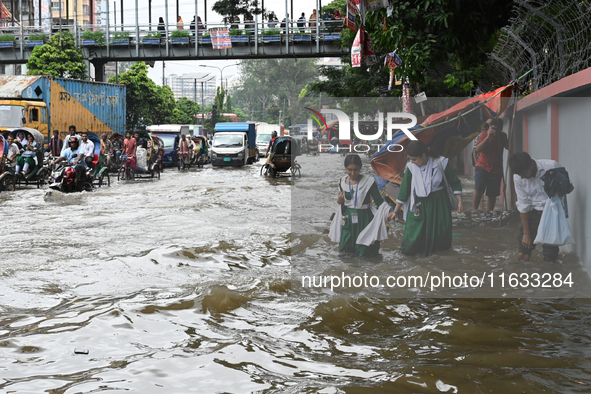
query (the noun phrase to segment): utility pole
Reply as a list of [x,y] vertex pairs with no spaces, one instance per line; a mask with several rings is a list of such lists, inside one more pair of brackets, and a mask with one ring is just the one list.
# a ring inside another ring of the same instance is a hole
[[166,86],[165,71],[165,61],[163,61],[163,65],[162,82],[162,86]]

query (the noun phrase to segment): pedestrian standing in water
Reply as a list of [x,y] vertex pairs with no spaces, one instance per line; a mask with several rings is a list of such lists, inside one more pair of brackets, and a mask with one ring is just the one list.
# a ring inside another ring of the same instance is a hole
[[428,256],[437,251],[450,250],[452,243],[452,230],[451,207],[446,186],[446,180],[451,187],[458,203],[457,213],[463,212],[462,193],[461,183],[452,168],[447,158],[443,158],[431,152],[427,146],[421,141],[412,141],[405,147],[410,161],[407,166],[401,186],[396,201],[396,206],[393,213],[388,216],[390,220],[395,218],[403,205],[406,224],[402,241],[401,252],[406,255],[421,253]]
[[354,254],[361,257],[368,257],[377,255],[379,251],[380,241],[387,238],[387,231],[385,222],[390,208],[384,201],[379,191],[374,177],[361,174],[362,161],[357,154],[350,154],[345,159],[344,163],[347,174],[339,182],[339,192],[337,198],[338,208],[330,227],[329,237],[334,242],[339,242],[339,251]]
[[[540,225],[542,214],[549,197],[544,188],[544,182],[542,178],[547,172],[562,167],[559,163],[553,160],[535,160],[526,152],[518,152],[511,156],[508,161],[513,177],[517,199],[516,206],[519,212],[522,225],[518,237],[519,244],[518,249],[518,260],[529,261],[536,244],[534,244]],[[559,254],[559,245],[542,245],[544,261],[556,261]],[[575,189],[570,181],[565,194],[571,193]]]
[[508,138],[506,134],[502,131],[503,123],[502,119],[496,118],[491,121],[490,129],[481,133],[474,151],[479,155],[475,167],[475,187],[473,199],[473,210],[477,210],[483,195],[486,193],[487,199],[487,204],[486,209],[487,213],[492,213],[496,202],[496,198],[500,195],[500,189],[503,176],[503,151],[509,147]]

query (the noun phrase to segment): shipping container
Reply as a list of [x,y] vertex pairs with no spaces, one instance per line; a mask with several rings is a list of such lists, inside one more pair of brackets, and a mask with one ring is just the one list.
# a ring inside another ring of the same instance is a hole
[[66,134],[70,125],[75,125],[78,131],[88,131],[100,134],[104,132],[109,133],[124,134],[126,125],[126,89],[124,85],[58,78],[47,76],[5,76],[0,76],[0,129],[19,127],[27,127],[36,129],[49,138],[52,130],[59,130],[62,137]]

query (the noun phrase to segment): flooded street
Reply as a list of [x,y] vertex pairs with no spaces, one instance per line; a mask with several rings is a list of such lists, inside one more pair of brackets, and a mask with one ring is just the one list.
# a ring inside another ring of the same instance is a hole
[[[301,156],[302,179],[267,179],[259,176],[260,163],[242,168],[166,169],[160,181],[111,182],[111,186],[86,193],[66,195],[35,188],[0,194],[0,209],[3,226],[0,237],[0,391],[8,393],[97,393],[101,392],[176,393],[591,393],[591,302],[584,298],[539,298],[511,298],[498,292],[489,298],[467,298],[470,294],[429,298],[403,297],[361,289],[346,294],[323,289],[302,290],[294,271],[327,274],[335,272],[376,272],[383,276],[396,272],[436,272],[468,269],[482,263],[492,268],[509,269],[515,261],[519,216],[505,215],[502,226],[484,215],[454,214],[453,249],[427,257],[405,257],[398,252],[404,228],[395,226],[376,259],[366,261],[338,255],[338,246],[322,234],[336,205],[337,181],[345,174],[340,155]],[[556,269],[586,278],[575,255],[561,254],[560,262],[550,267],[536,249],[529,267],[544,270]],[[470,210],[473,179],[463,177],[465,209]],[[362,173],[371,173],[366,158]]]

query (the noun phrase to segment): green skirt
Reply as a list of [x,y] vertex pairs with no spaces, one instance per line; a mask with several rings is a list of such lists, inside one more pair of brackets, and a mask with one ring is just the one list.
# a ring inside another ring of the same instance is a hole
[[33,170],[35,167],[35,162],[33,157],[25,157],[21,155],[17,157],[17,165],[21,167],[23,167],[25,163],[29,163],[30,169],[31,170]]
[[427,256],[435,252],[447,250],[451,249],[452,241],[452,229],[451,210],[446,190],[444,189],[432,193],[427,197],[416,199],[420,203],[417,214],[408,211],[405,229],[402,241],[401,252],[406,255],[413,255],[417,253],[421,253]]
[[[351,253],[361,257],[368,257],[377,255],[379,252],[380,243],[377,241],[368,246],[355,244],[359,235],[373,219],[373,215],[370,209],[361,209],[347,208],[343,216],[339,249],[340,252]],[[358,218],[357,223],[353,223],[353,215],[356,214]]]

